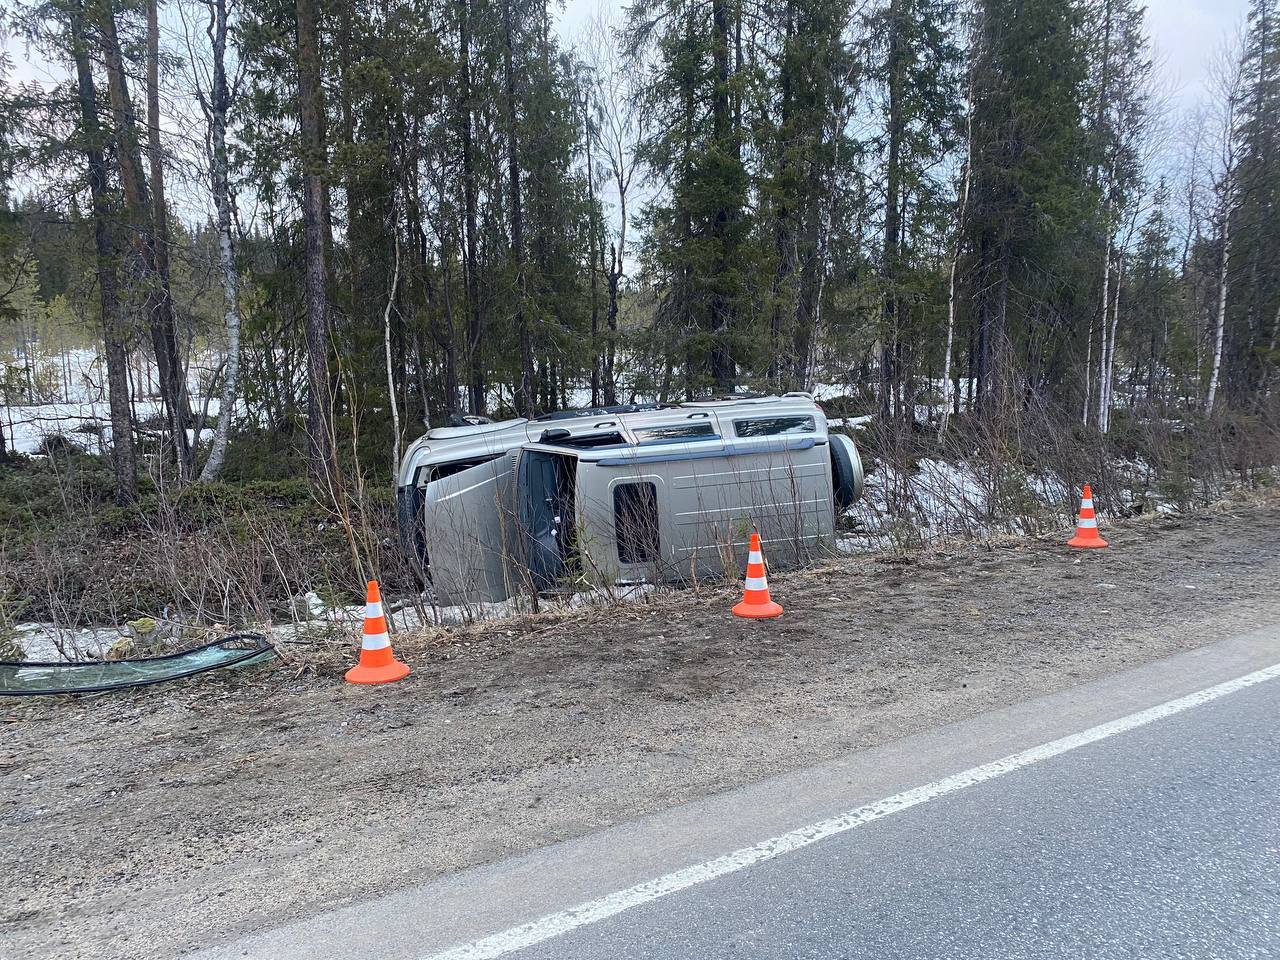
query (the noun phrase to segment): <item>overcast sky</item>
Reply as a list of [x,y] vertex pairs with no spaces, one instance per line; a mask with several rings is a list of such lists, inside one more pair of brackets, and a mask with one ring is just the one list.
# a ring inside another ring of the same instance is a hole
[[[1238,30],[1244,18],[1249,0],[1149,0],[1147,23],[1157,60],[1159,85],[1174,115],[1190,108],[1204,95],[1210,59]],[[564,8],[558,15],[558,30],[567,47],[592,17],[604,9],[617,24],[629,0],[564,0]],[[11,57],[14,69],[8,80],[23,82],[34,80],[47,84],[65,80],[59,67],[43,63],[28,63],[21,45],[8,38],[0,38],[0,45]],[[207,215],[208,195],[198,190],[196,196],[190,197],[191,209],[178,212],[185,219],[199,219]],[[186,122],[179,117],[181,104],[166,104],[166,128],[173,134],[172,125]],[[175,190],[173,200],[181,206],[181,199]]]
[[[1178,105],[1189,106],[1203,93],[1208,60],[1227,38],[1233,35],[1245,16],[1248,0],[1148,0],[1147,15],[1148,29],[1161,65],[1163,84],[1174,95]],[[560,34],[569,43],[582,26],[600,9],[609,10],[615,19],[620,19],[628,0],[566,0],[559,21]]]
[[1204,95],[1208,62],[1216,51],[1233,38],[1244,21],[1248,5],[1247,0],[1150,0],[1147,10],[1148,28],[1153,40],[1157,56],[1162,58],[1163,73],[1178,96],[1180,102],[1188,106]]
[[[1190,105],[1203,92],[1207,61],[1244,19],[1248,0],[1150,0],[1147,15],[1148,25],[1167,85],[1176,92],[1178,103]],[[618,19],[626,5],[625,0],[565,0],[564,10],[559,16],[560,33],[566,42],[571,42],[577,33],[596,11],[607,8]],[[32,79],[50,80],[50,70],[42,64],[27,64],[22,47],[7,37],[2,44],[14,61],[13,79],[21,81]]]

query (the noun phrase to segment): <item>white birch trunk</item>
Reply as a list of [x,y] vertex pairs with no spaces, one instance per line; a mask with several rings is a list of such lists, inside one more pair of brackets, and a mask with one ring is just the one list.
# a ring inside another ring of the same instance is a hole
[[1230,204],[1232,188],[1232,170],[1228,168],[1224,185],[1223,210],[1221,219],[1222,245],[1219,272],[1219,285],[1216,315],[1216,326],[1212,367],[1206,402],[1206,413],[1212,413],[1219,385],[1225,328],[1225,316],[1228,293],[1228,268],[1231,245],[1230,222]]
[[400,265],[400,250],[397,233],[393,222],[394,267],[390,290],[384,315],[384,341],[386,368],[393,433],[393,453],[392,476],[394,481],[399,475],[401,452],[401,440],[400,421],[394,377],[391,337],[391,316],[395,301]]
[[1117,267],[1114,296],[1111,311],[1111,318],[1109,332],[1104,331],[1108,339],[1107,358],[1105,373],[1102,386],[1105,392],[1105,419],[1101,426],[1103,434],[1109,432],[1111,411],[1113,406],[1115,352],[1118,327],[1120,297],[1123,278],[1123,255],[1121,254]]
[[939,441],[945,433],[955,398],[951,375],[953,357],[958,263],[961,253],[964,226],[966,221],[971,177],[972,155],[972,80],[971,76],[969,106],[966,122],[967,134],[967,150],[956,236],[949,276],[948,317],[943,369],[943,402],[938,431]]
[[223,468],[230,427],[235,417],[238,399],[241,319],[238,307],[237,285],[232,228],[232,215],[226,135],[227,113],[231,99],[225,72],[225,49],[227,30],[226,4],[219,2],[212,6],[214,20],[210,34],[213,39],[213,83],[208,100],[202,99],[209,125],[212,192],[216,207],[220,273],[224,297],[224,320],[227,331],[227,355],[217,423],[209,456],[200,474],[199,483],[215,482]]
[[1087,337],[1086,357],[1084,387],[1084,400],[1082,414],[1082,422],[1087,428],[1089,421],[1089,417],[1092,394],[1092,380],[1091,376],[1092,370],[1093,326],[1092,320],[1090,320]]
[[1229,267],[1231,248],[1231,219],[1235,184],[1234,179],[1237,153],[1236,130],[1236,109],[1244,82],[1241,55],[1237,51],[1232,62],[1224,65],[1220,80],[1222,103],[1221,136],[1222,185],[1219,215],[1221,243],[1212,365],[1205,406],[1206,414],[1212,414],[1219,390],[1225,334],[1225,318],[1229,289]]
[[1105,253],[1101,301],[1100,345],[1099,358],[1097,423],[1099,430],[1105,433],[1107,428],[1106,406],[1108,401],[1105,378],[1108,360],[1108,328],[1110,301],[1110,284],[1112,241],[1110,222],[1110,207],[1108,204],[1107,228],[1108,233]]

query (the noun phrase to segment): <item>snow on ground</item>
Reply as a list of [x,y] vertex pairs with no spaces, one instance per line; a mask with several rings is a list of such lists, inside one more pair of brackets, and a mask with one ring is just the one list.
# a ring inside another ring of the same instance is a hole
[[846,427],[850,430],[856,431],[861,430],[874,420],[873,416],[868,415],[848,418],[827,418],[828,427]]
[[[0,408],[0,426],[11,451],[27,454],[38,454],[49,437],[60,436],[87,452],[98,454],[108,454],[112,435],[109,406],[106,402],[75,402],[71,403],[51,403],[31,406],[13,405]],[[136,422],[143,422],[163,414],[160,400],[139,400],[131,404]],[[218,399],[210,399],[207,425],[201,432],[202,439],[211,436],[220,405]],[[205,401],[192,396],[193,411],[198,415]],[[189,438],[194,435],[194,430],[188,430]]]
[[105,627],[60,629],[55,624],[41,623],[21,623],[14,628],[17,642],[22,647],[27,661],[56,661],[80,659],[102,659],[111,645],[123,635],[122,631],[114,627]]
[[846,552],[884,549],[900,544],[926,542],[953,537],[987,537],[997,534],[1028,534],[1066,521],[1074,494],[1060,478],[1045,474],[1026,476],[1007,470],[995,475],[967,464],[928,458],[920,460],[916,472],[905,472],[886,464],[867,474],[862,498],[845,513],[856,526],[837,546]]
[[[426,593],[409,600],[384,598],[384,606],[393,632],[414,630],[435,626],[456,626],[477,621],[494,621],[513,618],[530,612],[529,598],[522,596],[496,602],[478,602],[448,606],[435,606]],[[60,628],[56,623],[21,623],[15,627],[16,638],[28,661],[53,661],[103,658],[114,643],[129,633],[124,627]],[[315,593],[310,591],[294,599],[295,620],[246,628],[265,633],[277,640],[292,640],[314,630],[331,628],[350,633],[359,632],[365,613],[365,603],[330,607]],[[575,592],[566,595],[545,597],[539,602],[543,609],[580,609],[641,601],[656,589],[651,583],[637,583]]]
[[[24,623],[16,626],[16,638],[28,661],[47,661],[103,659],[113,644],[128,633],[123,628],[103,627],[63,629],[52,623]],[[477,621],[494,621],[512,618],[531,611],[527,596],[498,602],[480,602],[443,607],[432,605],[425,594],[412,602],[387,603],[386,608],[392,631],[410,631],[433,626],[455,626]],[[353,635],[360,630],[365,612],[364,603],[328,608],[315,593],[308,593],[295,600],[300,619],[252,627],[280,642],[298,639],[317,629],[335,629]],[[572,593],[564,597],[545,598],[540,602],[543,609],[563,608],[578,609],[640,601],[656,589],[652,584],[634,584]]]
[[[102,358],[95,350],[78,348],[56,356],[36,357],[32,361],[39,371],[49,371],[56,388],[56,396],[47,402],[32,404],[0,404],[0,431],[11,451],[27,454],[38,454],[47,438],[58,434],[87,452],[106,453],[112,437]],[[152,364],[148,362],[130,364],[134,387],[131,405],[135,421],[144,422],[163,415],[162,403],[152,394],[157,375]],[[209,358],[203,358],[201,364],[193,363],[188,371],[188,388],[193,413],[198,417],[207,405],[201,395],[202,366],[209,366]],[[217,398],[208,398],[207,409],[208,424],[201,437],[210,437],[220,404]],[[0,355],[0,364],[10,367],[26,365],[25,359]]]

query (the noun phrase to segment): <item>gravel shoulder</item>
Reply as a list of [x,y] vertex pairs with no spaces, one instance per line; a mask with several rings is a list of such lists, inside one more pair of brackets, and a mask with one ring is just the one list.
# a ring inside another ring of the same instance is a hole
[[0,701],[0,875],[8,880],[0,908],[0,958],[161,958],[626,819],[1067,686],[1280,620],[1280,503],[1225,506],[1200,517],[1126,523],[1107,530],[1114,550],[1068,551],[1059,537],[837,561],[824,567],[770,577],[775,596],[788,610],[781,620],[755,624],[730,617],[733,588],[689,590],[637,605],[397,640],[397,651],[415,667],[408,680],[385,688],[353,688],[331,675],[302,676],[285,664],[123,693],[42,701]]

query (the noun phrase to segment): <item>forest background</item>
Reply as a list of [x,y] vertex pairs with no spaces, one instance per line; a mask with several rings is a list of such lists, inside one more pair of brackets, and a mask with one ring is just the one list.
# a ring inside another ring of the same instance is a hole
[[[1094,478],[1105,507],[1126,513],[1209,501],[1231,486],[1273,484],[1280,441],[1280,1],[1249,0],[1245,18],[1214,54],[1203,89],[1177,96],[1153,52],[1147,13],[1137,0],[651,0],[588,17],[566,42],[546,0],[52,0],[5,3],[0,120],[0,452],[1,614],[85,622],[164,605],[230,620],[270,614],[306,585],[346,590],[372,571],[396,579],[389,490],[405,444],[454,415],[529,416],[564,407],[786,390],[816,391],[833,417],[873,416],[858,440],[880,483],[879,514],[891,523],[919,506],[918,479],[946,462],[982,488],[973,508],[987,522],[1033,513],[1026,502],[1051,477],[1057,509],[1068,510],[1078,481]],[[54,410],[22,457],[24,411]],[[44,63],[49,80],[20,79],[13,52]]]

